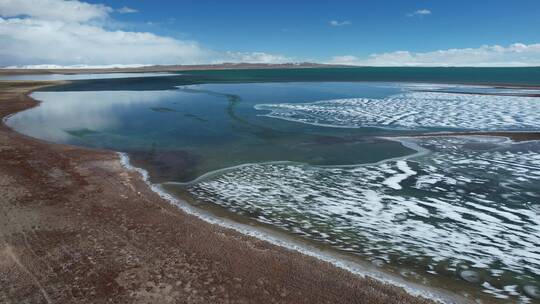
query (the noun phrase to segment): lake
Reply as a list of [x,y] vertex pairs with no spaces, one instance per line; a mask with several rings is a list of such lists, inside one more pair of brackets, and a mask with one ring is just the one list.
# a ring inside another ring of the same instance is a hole
[[151,180],[195,206],[208,210],[216,209],[359,258],[387,271],[410,280],[487,298],[527,302],[538,296],[540,279],[540,145],[538,141],[516,142],[500,137],[479,136],[457,137],[447,136],[413,137],[419,133],[466,131],[540,131],[540,100],[537,87],[482,86],[477,83],[512,84],[539,84],[538,69],[479,70],[433,69],[393,70],[372,68],[368,70],[330,70],[205,71],[160,77],[81,80],[33,93],[32,97],[43,102],[39,106],[14,115],[7,120],[8,125],[24,134],[54,142],[126,152],[134,165],[147,169]]

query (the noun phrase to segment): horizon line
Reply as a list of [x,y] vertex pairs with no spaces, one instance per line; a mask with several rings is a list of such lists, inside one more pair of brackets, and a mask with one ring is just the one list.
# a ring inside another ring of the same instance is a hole
[[156,67],[164,68],[187,67],[193,68],[196,67],[250,67],[279,67],[290,66],[300,68],[314,68],[318,67],[325,68],[540,68],[540,65],[450,65],[361,65],[341,64],[310,62],[286,62],[282,63],[246,62],[225,62],[221,63],[208,63],[186,64],[117,64],[95,65],[86,65],[82,64],[70,65],[44,64],[13,66],[4,66],[0,67],[1,70],[70,70],[83,69],[88,70],[97,69],[115,69],[119,70],[124,69],[140,69]]

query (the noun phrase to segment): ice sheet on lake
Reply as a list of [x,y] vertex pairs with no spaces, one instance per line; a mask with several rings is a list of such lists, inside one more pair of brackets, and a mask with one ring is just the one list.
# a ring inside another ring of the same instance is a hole
[[321,101],[313,103],[297,103],[263,104],[257,105],[255,109],[271,111],[267,116],[271,117],[312,124],[339,127],[383,127],[412,129],[413,128],[448,128],[486,130],[499,130],[540,129],[540,98],[528,97],[446,93],[440,92],[407,92],[382,99],[366,98],[352,98]]
[[[540,204],[540,142],[512,143],[500,138],[478,137],[472,138],[442,137],[406,140],[433,151],[429,154],[406,160],[394,160],[372,165],[344,168],[327,168],[290,164],[258,164],[235,169],[210,180],[192,186],[189,190],[195,196],[256,219],[329,244],[339,248],[380,259],[417,259],[415,264],[427,266],[426,272],[435,273],[443,267],[446,271],[458,273],[462,269],[472,268],[488,274],[482,277],[500,297],[511,296],[503,287],[509,284],[519,285],[525,282],[538,281],[540,277],[540,215],[538,208]],[[513,277],[509,282],[497,281],[502,275]]]

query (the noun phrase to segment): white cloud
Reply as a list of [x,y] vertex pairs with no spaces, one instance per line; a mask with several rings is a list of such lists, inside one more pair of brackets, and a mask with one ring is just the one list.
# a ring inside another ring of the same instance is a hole
[[329,23],[331,26],[336,27],[348,25],[352,24],[351,23],[351,22],[346,20],[344,21],[331,20]]
[[440,50],[429,52],[418,52],[400,51],[370,55],[366,57],[359,57],[350,55],[333,57],[329,63],[365,66],[540,66],[540,44],[528,44],[516,43],[505,47],[498,45],[489,46],[485,45],[478,48],[472,48]]
[[[99,4],[91,4],[75,0],[71,1],[57,0],[0,0],[0,66],[49,65],[122,65],[145,64],[193,64],[224,61],[230,62],[245,61],[253,62],[260,60],[268,63],[283,61],[285,57],[261,52],[243,53],[218,52],[204,48],[195,41],[181,40],[145,32],[110,30],[103,24],[110,24],[115,22],[110,15],[114,10],[110,7]],[[126,7],[117,11],[134,11]]]
[[0,15],[3,17],[30,17],[44,20],[74,22],[85,22],[94,19],[100,19],[105,18],[114,10],[107,6],[99,4],[93,4],[77,1],[45,0],[0,0]]
[[6,19],[0,18],[0,65],[49,64],[69,65],[74,64],[165,64],[202,62],[212,53],[200,47],[195,41],[183,41],[142,32],[109,31],[101,27],[87,24],[44,20],[29,18],[12,18]]
[[121,8],[116,10],[117,12],[123,14],[136,13],[139,11],[136,9],[132,8],[125,6]]
[[432,12],[430,10],[426,9],[419,9],[412,13],[407,14],[407,16],[411,17],[416,16],[422,16],[431,15]]

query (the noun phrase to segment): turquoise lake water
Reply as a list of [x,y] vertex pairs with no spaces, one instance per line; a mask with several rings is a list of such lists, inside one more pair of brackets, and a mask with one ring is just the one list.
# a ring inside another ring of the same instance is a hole
[[[14,115],[6,123],[24,134],[50,141],[127,152],[134,164],[148,169],[152,182],[162,183],[173,192],[189,196],[191,202],[201,207],[212,205],[261,223],[362,258],[411,280],[448,286],[455,292],[484,295],[487,299],[528,303],[538,297],[540,278],[540,146],[538,141],[518,143],[495,137],[438,137],[416,138],[406,136],[429,131],[523,131],[540,130],[540,98],[528,96],[538,95],[538,89],[472,85],[478,82],[529,84],[540,84],[539,69],[418,70],[380,69],[342,71],[313,69],[286,71],[206,71],[171,77],[83,80],[33,93],[34,98],[43,102],[40,106]],[[358,82],[364,78],[377,81]],[[443,84],[439,82],[471,84]]]

